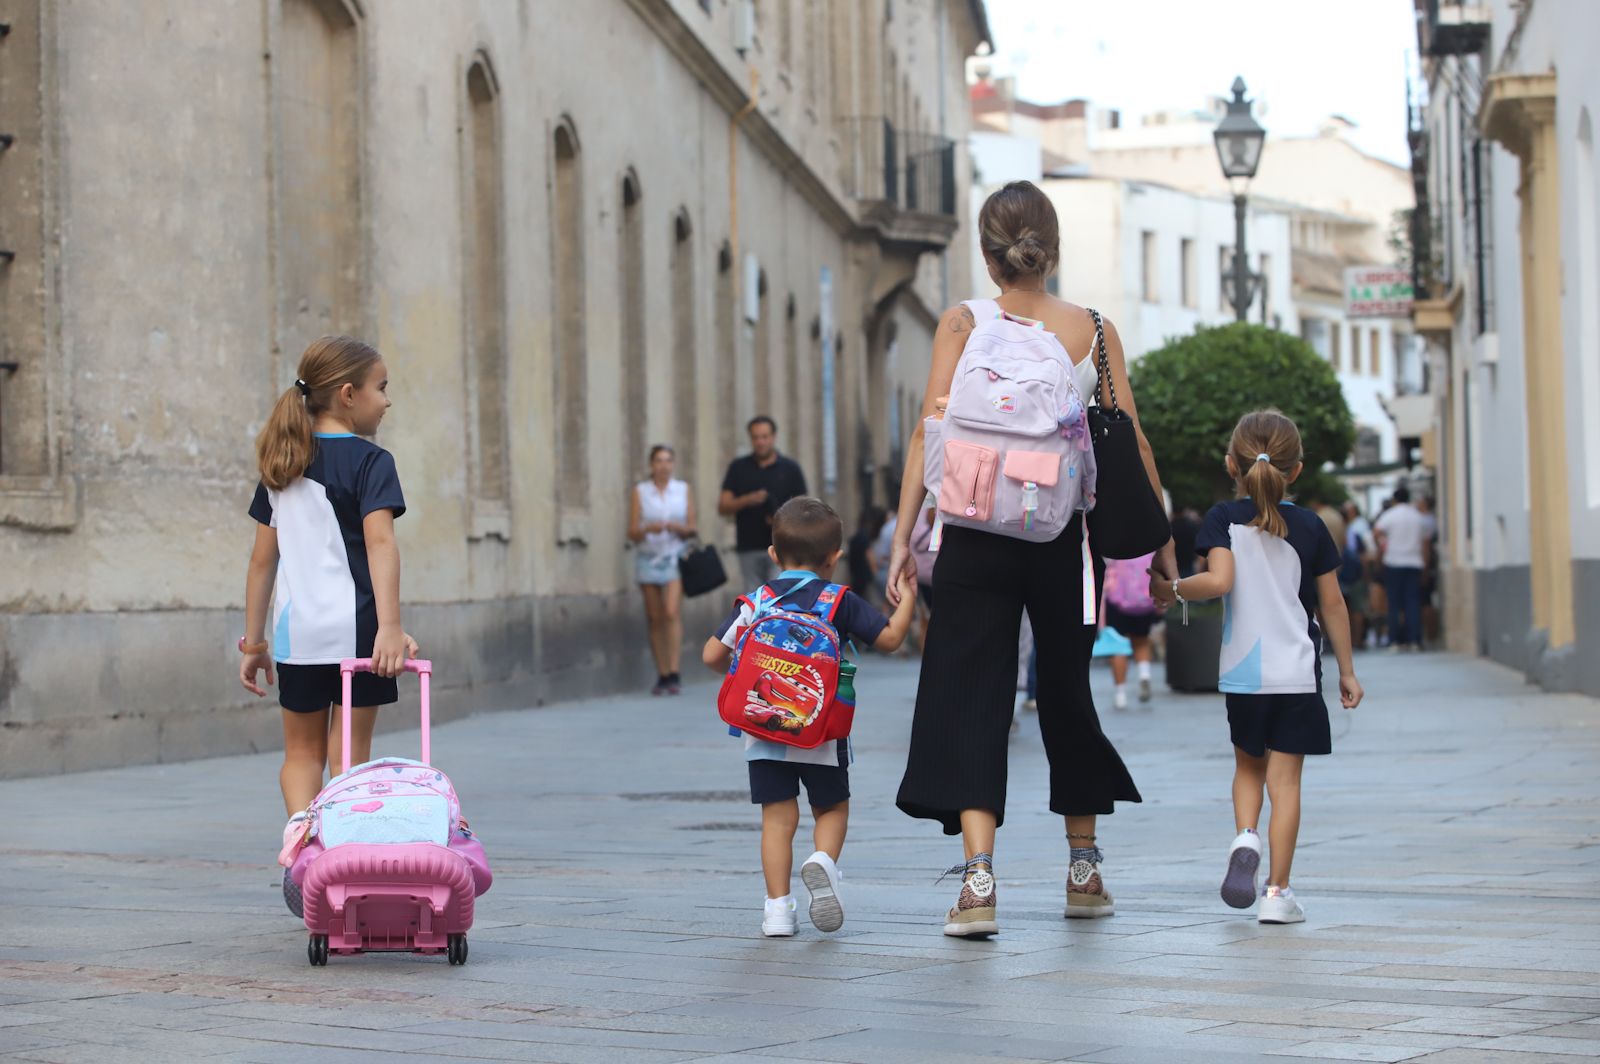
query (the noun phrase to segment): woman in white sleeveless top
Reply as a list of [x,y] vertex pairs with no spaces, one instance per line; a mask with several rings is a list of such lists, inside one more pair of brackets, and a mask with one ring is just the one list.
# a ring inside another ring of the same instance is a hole
[[679,694],[681,684],[679,670],[682,641],[681,611],[682,589],[677,565],[687,539],[697,534],[692,494],[686,481],[674,479],[675,453],[671,447],[663,444],[653,447],[650,454],[650,477],[634,486],[630,500],[629,539],[636,547],[636,578],[642,592],[649,629],[649,640],[659,676],[651,694]]

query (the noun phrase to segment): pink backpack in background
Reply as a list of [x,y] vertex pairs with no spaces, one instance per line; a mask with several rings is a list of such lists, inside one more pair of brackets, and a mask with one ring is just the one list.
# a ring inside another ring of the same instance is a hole
[[1154,553],[1133,559],[1107,561],[1105,574],[1106,596],[1108,603],[1123,613],[1134,616],[1146,616],[1161,613],[1161,608],[1149,594],[1149,578],[1148,569],[1153,563]]
[[1079,394],[1068,354],[1057,338],[1039,323],[1006,315],[994,300],[967,300],[976,323],[957,365],[945,416],[925,419],[924,484],[936,499],[941,522],[1035,542],[1055,540],[1078,512],[1093,508],[1096,465],[1087,423],[1085,398]]

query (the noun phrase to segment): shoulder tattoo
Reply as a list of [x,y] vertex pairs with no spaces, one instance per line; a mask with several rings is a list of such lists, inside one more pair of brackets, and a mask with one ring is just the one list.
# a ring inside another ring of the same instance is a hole
[[963,304],[959,308],[959,313],[950,320],[951,332],[960,333],[968,332],[975,328],[975,319],[971,310],[967,305]]

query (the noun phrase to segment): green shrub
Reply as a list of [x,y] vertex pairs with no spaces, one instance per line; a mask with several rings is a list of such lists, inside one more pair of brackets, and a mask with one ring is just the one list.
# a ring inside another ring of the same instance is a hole
[[1237,323],[1215,328],[1202,327],[1190,336],[1179,338],[1135,361],[1130,372],[1142,427],[1152,447],[1162,479],[1176,506],[1203,509],[1234,494],[1223,460],[1234,426],[1243,414],[1262,408],[1277,408],[1294,420],[1300,431],[1305,452],[1307,486],[1331,495],[1336,490],[1320,472],[1324,464],[1343,465],[1356,438],[1354,421],[1332,367],[1302,340],[1265,326]]

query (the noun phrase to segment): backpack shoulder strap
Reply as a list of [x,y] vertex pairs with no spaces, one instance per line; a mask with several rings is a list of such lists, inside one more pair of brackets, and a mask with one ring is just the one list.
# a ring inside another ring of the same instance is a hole
[[833,592],[834,597],[826,614],[825,618],[830,625],[834,624],[836,615],[842,604],[845,595],[850,589],[848,585],[838,584],[829,584],[824,589],[824,593]]
[[967,307],[972,313],[976,323],[980,325],[986,321],[993,320],[1001,314],[1001,309],[996,301],[992,299],[979,298],[962,301],[963,305]]

